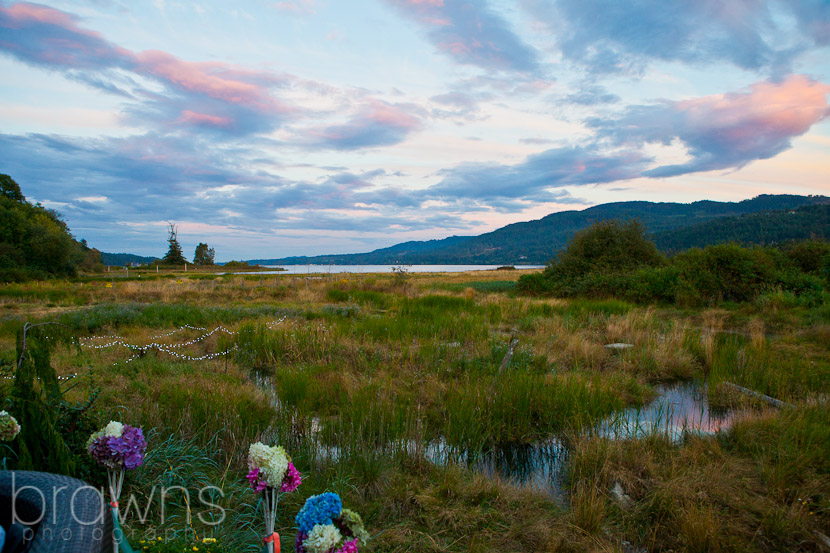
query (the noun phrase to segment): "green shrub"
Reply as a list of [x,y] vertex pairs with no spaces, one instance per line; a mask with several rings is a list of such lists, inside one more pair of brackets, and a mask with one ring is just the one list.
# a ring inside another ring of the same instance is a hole
[[349,292],[347,291],[336,288],[330,288],[326,290],[326,297],[327,301],[336,302],[345,302],[349,300]]
[[[617,295],[621,290],[630,289],[632,273],[663,266],[666,262],[654,243],[646,237],[645,228],[637,221],[626,221],[611,220],[599,222],[577,233],[556,261],[551,263],[541,275],[525,275],[519,281],[519,288],[522,292],[537,294],[551,293],[561,296],[607,297]],[[642,296],[642,290],[632,294]]]
[[768,251],[760,248],[744,248],[736,244],[721,244],[704,248],[693,248],[676,256],[673,261],[679,272],[679,295],[685,299],[685,303],[717,303],[721,301],[745,302],[753,299],[771,287],[775,282],[776,268],[775,263]]
[[517,286],[519,291],[526,294],[535,295],[542,295],[552,292],[553,288],[551,280],[543,273],[534,273],[523,275],[519,278]]
[[805,240],[784,246],[783,251],[787,258],[799,271],[815,275],[819,275],[822,271],[824,262],[830,260],[830,241],[822,240]]

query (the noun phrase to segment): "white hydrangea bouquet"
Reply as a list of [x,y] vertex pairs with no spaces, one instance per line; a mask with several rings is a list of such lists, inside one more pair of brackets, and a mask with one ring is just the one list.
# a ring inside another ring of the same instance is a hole
[[301,476],[283,447],[279,446],[267,446],[260,441],[249,446],[248,459],[249,472],[246,477],[249,481],[253,490],[258,493],[262,492],[266,527],[266,535],[263,541],[269,553],[279,552],[279,535],[274,531],[279,498],[281,493],[286,493],[295,491],[301,482]]
[[[0,413],[0,441],[13,441],[20,432],[21,428],[17,420],[5,410],[1,410]],[[0,465],[3,470],[6,470],[7,464],[6,456],[4,456]],[[13,454],[13,450],[5,444],[2,444],[3,448],[8,450]]]

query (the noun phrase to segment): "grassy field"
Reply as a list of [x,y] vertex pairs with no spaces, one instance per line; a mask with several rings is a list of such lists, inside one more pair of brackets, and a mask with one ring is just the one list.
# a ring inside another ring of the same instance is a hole
[[[96,394],[93,408],[96,425],[113,419],[144,427],[150,442],[147,465],[128,476],[124,493],[149,498],[155,485],[222,488],[226,520],[215,527],[198,520],[195,507],[176,495],[167,500],[164,524],[155,502],[146,522],[126,519],[134,543],[162,536],[179,544],[215,536],[222,551],[256,551],[262,530],[254,494],[245,488],[245,453],[253,440],[284,444],[304,477],[303,485],[281,503],[278,527],[286,551],[293,547],[293,518],[307,496],[329,490],[341,494],[345,504],[362,514],[373,537],[369,552],[654,551],[819,551],[830,522],[830,299],[806,307],[795,297],[773,291],[752,303],[697,310],[635,305],[616,300],[593,301],[530,298],[516,295],[515,282],[524,271],[493,271],[456,274],[284,276],[131,273],[129,278],[101,277],[0,286],[0,358],[9,373],[17,331],[23,322],[60,321],[76,341],[55,347],[51,360],[59,375],[79,375],[62,383],[67,401],[83,401]],[[706,382],[710,404],[736,414],[731,428],[714,436],[688,436],[679,444],[658,433],[639,440],[611,440],[590,431],[603,419],[653,400],[655,384],[680,380]],[[509,479],[480,473],[469,461],[497,446],[531,444],[556,436],[567,444],[566,501],[559,501],[547,490],[517,485]],[[732,391],[727,381],[794,405],[779,410]],[[501,365],[512,339],[519,340],[508,367]],[[617,353],[603,346],[616,341],[634,345]],[[0,390],[6,398],[11,381],[3,379]],[[427,453],[441,443],[442,459]],[[101,478],[88,466],[85,478]]]

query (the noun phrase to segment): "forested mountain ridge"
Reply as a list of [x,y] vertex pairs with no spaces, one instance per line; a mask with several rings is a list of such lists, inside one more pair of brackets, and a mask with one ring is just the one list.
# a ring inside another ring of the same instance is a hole
[[366,253],[251,260],[265,265],[296,264],[545,264],[562,249],[576,232],[589,226],[596,221],[618,219],[639,219],[652,235],[669,236],[673,230],[705,224],[709,221],[767,211],[780,211],[795,210],[804,206],[830,203],[830,198],[824,196],[762,195],[751,199],[738,202],[699,201],[689,204],[637,201],[602,204],[584,210],[557,212],[538,220],[511,224],[491,232],[474,237],[455,237],[424,242],[408,242]]
[[113,253],[101,252],[102,264],[114,266],[123,266],[129,264],[147,264],[155,261],[159,261],[159,258],[150,256],[150,257],[126,253]]
[[718,218],[686,227],[654,234],[653,238],[659,249],[668,252],[681,251],[690,248],[725,242],[734,242],[744,245],[759,245],[763,246],[808,239],[821,239],[830,240],[830,203],[825,204],[808,205],[793,209],[752,213],[736,216]]
[[[277,259],[261,259],[247,260],[252,264],[275,264],[298,265],[310,263],[317,264],[391,264],[402,262],[397,260],[404,259],[460,244],[474,237],[466,236],[452,236],[442,239],[423,241],[410,241],[362,254],[339,254],[316,256],[312,257],[300,256]],[[376,261],[376,259],[387,259],[396,261]]]

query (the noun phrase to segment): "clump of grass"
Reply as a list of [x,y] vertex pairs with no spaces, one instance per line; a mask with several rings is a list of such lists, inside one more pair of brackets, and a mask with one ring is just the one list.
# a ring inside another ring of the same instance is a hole
[[[634,504],[620,507],[610,493],[605,496],[606,525],[620,528],[622,536],[630,542],[658,550],[716,551],[721,549],[743,551],[758,550],[781,551],[796,550],[801,539],[810,541],[810,527],[821,527],[830,515],[822,505],[828,472],[828,426],[820,422],[820,408],[807,408],[784,413],[778,412],[737,422],[729,433],[718,438],[690,437],[682,445],[673,445],[667,438],[656,435],[641,440],[613,441],[597,437],[585,437],[574,440],[569,477],[578,502],[571,515],[589,527],[595,518],[587,515],[600,512],[595,495],[586,492],[592,486],[599,490],[612,490],[618,483]],[[800,508],[792,509],[797,500],[806,501]],[[756,531],[759,527],[768,528],[762,535]],[[805,516],[804,508],[814,514]]]
[[[165,542],[154,550],[164,551],[175,545],[187,543],[202,550],[229,551],[258,551],[259,532],[257,527],[259,522],[255,507],[255,496],[242,481],[226,470],[237,452],[221,447],[228,440],[218,433],[203,441],[190,434],[179,432],[164,434],[152,430],[148,435],[148,449],[144,465],[126,480],[123,498],[135,497],[135,501],[122,500],[122,525],[132,545],[142,547],[141,541]],[[211,548],[205,547],[204,538],[214,538],[219,543]]]
[[599,534],[603,529],[603,525],[606,519],[606,503],[604,495],[592,485],[586,483],[582,483],[575,488],[571,490],[570,503],[570,517],[572,524],[586,533],[591,536]]
[[612,299],[602,300],[580,299],[569,300],[567,304],[559,306],[553,306],[553,310],[564,318],[581,319],[588,319],[596,317],[608,317],[612,315],[623,315],[629,312],[635,308],[633,304],[620,300]]

